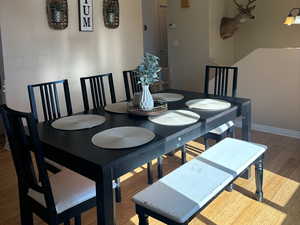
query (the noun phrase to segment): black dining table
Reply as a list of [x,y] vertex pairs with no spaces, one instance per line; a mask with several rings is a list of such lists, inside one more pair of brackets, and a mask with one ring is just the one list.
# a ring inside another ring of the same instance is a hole
[[[250,134],[251,124],[251,100],[244,98],[218,97],[194,92],[175,90],[166,90],[163,92],[183,94],[185,98],[179,101],[167,103],[170,110],[180,109],[192,111],[200,115],[199,121],[193,124],[184,126],[164,126],[151,122],[145,117],[140,117],[124,114],[109,113],[102,109],[93,110],[81,113],[98,114],[106,117],[106,122],[103,124],[94,128],[74,131],[64,131],[53,128],[49,122],[42,122],[38,124],[40,139],[44,147],[44,153],[46,157],[78,173],[95,181],[96,187],[97,219],[99,225],[116,225],[115,210],[115,199],[114,190],[112,187],[112,181],[152,160],[169,153],[191,141],[196,139],[207,133],[211,130],[231,120],[242,117],[242,138],[249,142],[251,138]],[[91,141],[92,137],[97,133],[111,128],[124,126],[134,126],[146,128],[155,133],[156,137],[150,142],[144,145],[135,148],[115,150],[103,149],[95,146]],[[220,111],[207,111],[188,109],[185,103],[189,100],[198,98],[216,98],[225,100],[231,103],[231,108]]]

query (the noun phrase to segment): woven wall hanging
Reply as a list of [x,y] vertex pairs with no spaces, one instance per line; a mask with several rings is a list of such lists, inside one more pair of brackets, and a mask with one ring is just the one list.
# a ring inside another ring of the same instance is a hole
[[119,13],[120,15],[119,5],[119,1],[117,0],[103,0],[103,11],[104,23],[107,28],[109,28],[114,29],[119,27],[120,20]]
[[67,28],[68,24],[68,5],[67,0],[47,0],[47,11],[48,23],[50,27],[54,29],[61,30]]

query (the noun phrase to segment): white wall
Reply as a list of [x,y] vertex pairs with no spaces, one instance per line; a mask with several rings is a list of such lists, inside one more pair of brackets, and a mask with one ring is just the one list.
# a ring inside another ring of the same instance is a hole
[[94,0],[94,32],[79,32],[78,27],[78,1],[68,1],[69,5],[69,25],[67,29],[61,31],[53,30],[48,27],[45,8],[46,1],[26,0],[27,1],[11,0],[1,0],[0,15],[0,23],[2,31],[5,73],[6,77],[6,99],[9,106],[21,110],[30,110],[26,86],[29,84],[62,79],[66,78],[70,80],[71,95],[75,111],[82,110],[82,104],[79,77],[110,72],[114,73],[114,80],[118,99],[124,98],[122,71],[135,68],[140,61],[143,53],[143,40],[141,6],[141,0],[120,0],[120,28],[112,30],[104,27],[102,16],[102,0]]
[[231,17],[231,13],[229,7],[228,0],[210,0],[209,3],[210,4],[209,11],[210,9],[209,16],[209,58],[210,64],[225,65],[231,66],[235,61],[234,52],[234,38],[223,40],[220,36],[220,27],[221,21],[223,17]]
[[168,37],[169,39],[169,59],[170,75],[171,87],[173,88],[196,91],[201,91],[203,88],[203,79],[204,65],[208,63],[209,57],[209,0],[191,0],[191,8],[181,8],[180,0],[169,0],[169,24],[176,24],[176,29],[169,29]]
[[238,95],[249,98],[252,100],[254,123],[264,125],[292,130],[296,131],[300,131],[300,66],[299,62],[300,56],[300,49],[257,49],[236,64],[239,68]]
[[294,7],[299,7],[299,0],[293,0],[277,1],[271,0],[257,1],[257,7],[253,13],[257,19],[249,21],[241,26],[239,30],[234,37],[235,44],[234,44],[236,64],[239,68],[239,82],[238,84],[239,96],[250,97],[253,103],[253,115],[254,123],[278,128],[282,128],[294,131],[300,131],[300,68],[299,64],[300,54],[300,49],[296,49],[300,46],[300,25],[288,26],[284,25],[283,23],[290,9]]

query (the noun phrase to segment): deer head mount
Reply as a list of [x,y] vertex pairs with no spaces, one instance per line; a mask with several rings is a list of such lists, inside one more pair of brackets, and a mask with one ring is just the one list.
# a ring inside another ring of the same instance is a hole
[[225,40],[233,36],[235,32],[239,29],[240,24],[242,24],[246,22],[251,19],[255,19],[255,15],[252,15],[252,11],[256,8],[256,5],[252,5],[255,4],[256,0],[248,0],[248,2],[246,6],[242,6],[244,5],[238,3],[237,0],[233,0],[239,12],[236,16],[232,18],[226,17],[222,18],[220,30],[221,38]]

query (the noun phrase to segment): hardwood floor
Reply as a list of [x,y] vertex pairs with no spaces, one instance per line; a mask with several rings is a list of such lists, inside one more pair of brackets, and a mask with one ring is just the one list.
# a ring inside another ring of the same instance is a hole
[[[260,203],[254,200],[255,184],[254,176],[250,180],[238,179],[235,183],[235,189],[232,193],[224,192],[193,220],[189,225],[282,225],[295,225],[300,224],[300,191],[299,187],[300,181],[300,140],[258,132],[253,132],[253,141],[268,145],[269,149],[265,161],[265,170],[264,189],[265,199],[264,203]],[[0,225],[15,225],[19,224],[19,216],[17,190],[15,173],[9,152],[0,149]],[[122,192],[123,202],[117,206],[118,225],[137,225],[138,221],[134,211],[134,207],[131,198],[135,193],[145,188],[147,185],[146,167],[144,166],[122,177]],[[167,157],[164,163],[165,172],[171,171],[180,165],[179,152],[173,157]],[[83,225],[96,225],[95,208],[83,214]],[[187,155],[189,160],[198,154],[194,149],[204,149],[202,145],[193,141]],[[151,219],[149,225],[162,225],[157,221]],[[42,221],[35,217],[35,224],[42,225]],[[254,167],[252,171],[254,175]]]

